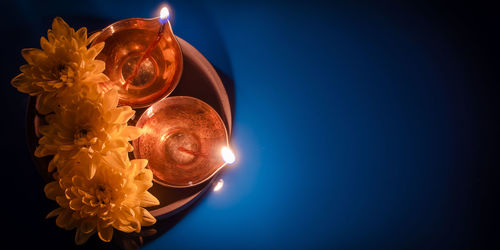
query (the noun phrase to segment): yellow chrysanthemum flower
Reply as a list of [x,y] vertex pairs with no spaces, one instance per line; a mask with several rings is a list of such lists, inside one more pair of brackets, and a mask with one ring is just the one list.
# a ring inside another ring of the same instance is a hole
[[113,89],[105,94],[101,94],[97,100],[92,100],[85,97],[82,98],[70,99],[59,108],[56,113],[47,115],[46,120],[48,124],[40,127],[40,132],[42,136],[39,141],[39,145],[35,151],[35,156],[40,157],[51,155],[55,155],[49,167],[49,171],[53,171],[55,167],[61,167],[66,165],[58,162],[66,158],[70,158],[79,157],[83,163],[86,157],[91,159],[86,165],[88,168],[88,178],[92,178],[95,168],[95,164],[91,164],[93,155],[98,154],[104,154],[111,150],[122,149],[127,152],[131,152],[133,148],[128,142],[137,138],[141,135],[141,129],[136,127],[127,125],[128,120],[134,115],[135,111],[128,106],[117,107],[118,103],[118,96],[117,91]]
[[152,225],[157,221],[144,207],[158,205],[160,201],[147,191],[152,185],[152,172],[146,168],[147,160],[138,159],[130,161],[127,154],[133,150],[129,142],[139,137],[142,131],[138,128],[126,124],[136,112],[128,106],[118,107],[118,94],[115,88],[109,91],[100,87],[100,83],[108,81],[107,76],[102,73],[105,67],[104,62],[94,59],[104,47],[104,42],[88,48],[95,35],[88,38],[86,28],[82,28],[75,32],[60,18],[55,18],[46,38],[42,37],[40,43],[42,49],[26,49],[21,52],[28,64],[21,66],[21,73],[10,82],[20,91],[37,97],[37,110],[44,115],[47,125],[41,126],[39,131],[42,135],[35,153],[37,157],[54,155],[48,167],[48,171],[53,173],[54,181],[45,186],[46,196],[58,203],[60,207],[51,212],[47,217],[57,216],[56,225],[66,229],[78,228],[74,239],[77,244],[83,244],[93,234],[97,232],[102,241],[110,241],[113,234],[113,228],[126,232],[140,231],[142,226]]
[[77,228],[75,239],[76,244],[84,244],[90,236],[97,232],[101,240],[109,242],[113,234],[113,228],[125,232],[139,232],[142,226],[148,226],[154,224],[156,220],[144,207],[159,205],[159,200],[147,191],[152,185],[152,171],[146,168],[147,160],[129,160],[127,155],[119,151],[110,151],[103,157],[98,166],[94,178],[90,179],[85,178],[79,168],[75,167],[63,175],[59,175],[58,180],[47,184],[44,190],[48,198],[56,201],[61,206],[47,215],[48,218],[57,216],[56,223],[59,227],[69,230]]
[[[87,49],[87,47],[95,37],[96,33],[88,39],[86,28],[82,28],[75,32],[62,18],[56,17],[52,24],[52,29],[48,29],[47,38],[42,37],[40,41],[41,49],[30,48],[22,50],[22,55],[28,63],[20,67],[22,73],[12,79],[11,84],[21,92],[29,94],[33,96],[40,95],[41,103],[46,103],[57,100],[57,92],[62,91],[75,85],[82,85],[86,84],[95,85],[109,80],[106,75],[102,73],[105,68],[105,62],[94,59],[104,47],[104,43],[100,43]],[[42,106],[40,112],[46,113],[53,111],[46,106]],[[77,94],[80,91],[70,91]]]

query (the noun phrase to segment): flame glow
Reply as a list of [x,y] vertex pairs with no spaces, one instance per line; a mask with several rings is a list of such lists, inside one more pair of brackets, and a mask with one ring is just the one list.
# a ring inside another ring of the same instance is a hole
[[223,147],[221,150],[221,154],[223,159],[227,164],[231,164],[235,162],[236,159],[234,153],[227,147]]
[[213,191],[216,192],[217,192],[222,189],[222,188],[224,184],[224,183],[223,179],[219,179],[215,186],[214,187]]
[[169,11],[167,7],[163,7],[160,12],[160,21],[162,24],[167,22],[170,15]]

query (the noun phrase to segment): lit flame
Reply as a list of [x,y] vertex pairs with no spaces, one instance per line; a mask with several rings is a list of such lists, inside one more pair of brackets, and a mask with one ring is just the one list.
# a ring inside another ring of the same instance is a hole
[[236,159],[234,153],[227,147],[223,147],[221,150],[221,154],[223,159],[227,164],[231,164],[235,162]]
[[163,7],[160,12],[160,22],[163,24],[167,22],[170,15],[169,11],[167,7]]
[[224,184],[224,183],[223,179],[219,179],[215,186],[214,187],[213,191],[216,192],[217,192],[222,189],[222,188]]

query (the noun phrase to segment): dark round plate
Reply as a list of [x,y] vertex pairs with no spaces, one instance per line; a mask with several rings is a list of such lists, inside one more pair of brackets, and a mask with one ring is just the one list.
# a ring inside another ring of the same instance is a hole
[[[191,96],[202,100],[216,110],[226,126],[229,136],[231,135],[232,125],[232,119],[231,108],[227,92],[219,76],[213,67],[203,55],[187,42],[177,37],[183,56],[183,72],[180,81],[171,96]],[[173,188],[154,183],[152,188],[148,190],[159,199],[160,205],[148,208],[152,215],[160,219],[165,219],[177,213],[186,208],[200,198],[212,185],[218,174],[203,183],[194,187],[184,188]],[[33,156],[35,150],[38,143],[39,136],[36,130],[37,125],[40,121],[35,108],[36,102],[36,98],[30,97],[27,108],[27,134],[28,146],[36,166],[37,170],[46,182],[51,181],[51,176],[48,174],[47,167],[52,157],[37,158]],[[135,119],[129,122],[131,125],[135,124],[140,116],[146,108],[136,109]]]

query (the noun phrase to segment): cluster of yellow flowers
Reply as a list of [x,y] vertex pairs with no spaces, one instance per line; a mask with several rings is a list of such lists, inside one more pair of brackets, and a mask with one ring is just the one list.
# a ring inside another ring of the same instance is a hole
[[94,59],[104,47],[104,42],[88,47],[97,34],[87,38],[86,27],[76,31],[60,18],[55,18],[46,38],[42,37],[40,43],[42,49],[23,49],[22,54],[28,64],[20,67],[21,73],[12,80],[12,85],[22,92],[38,97],[37,110],[45,116],[46,125],[40,127],[39,131],[42,136],[35,152],[36,157],[53,156],[48,168],[48,172],[53,172],[54,181],[47,184],[44,190],[47,197],[57,202],[60,207],[49,213],[46,218],[57,216],[56,223],[59,227],[69,230],[76,228],[75,243],[84,244],[96,232],[101,240],[109,242],[113,235],[113,228],[126,232],[139,232],[142,226],[152,225],[157,221],[144,207],[159,205],[159,200],[147,191],[152,185],[152,171],[146,168],[147,160],[143,159],[130,160],[127,154],[134,149],[129,142],[141,136],[140,128],[126,125],[135,112],[128,106],[118,106],[118,95],[116,90],[104,90],[99,87],[101,83],[109,80],[103,72],[105,68],[105,62]]

